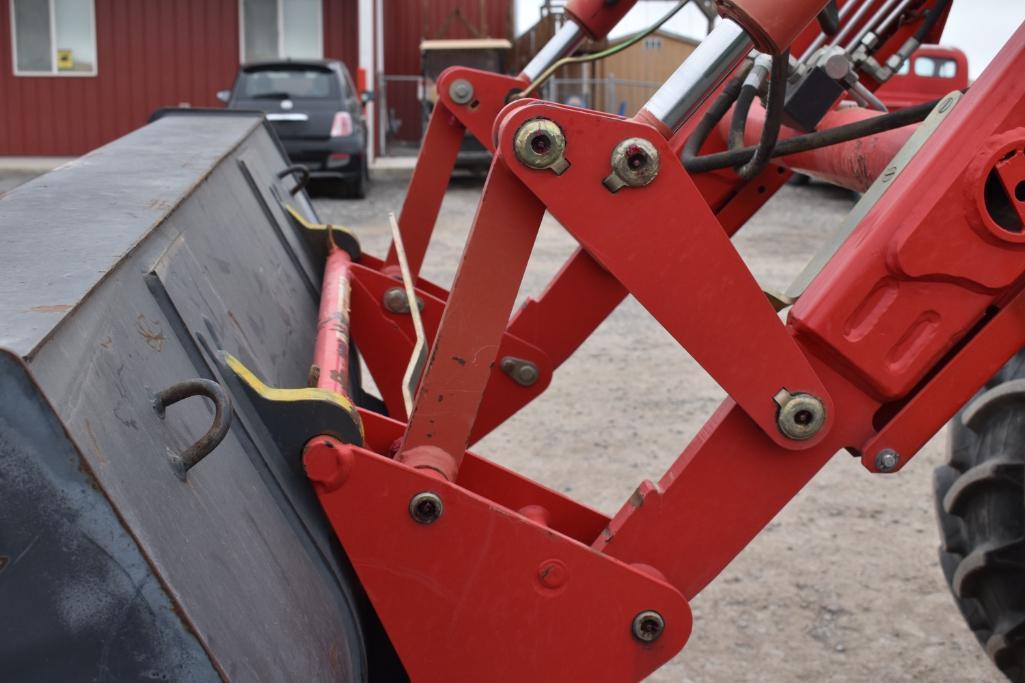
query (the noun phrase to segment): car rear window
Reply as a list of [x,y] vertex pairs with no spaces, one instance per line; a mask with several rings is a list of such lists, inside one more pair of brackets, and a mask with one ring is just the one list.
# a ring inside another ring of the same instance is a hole
[[266,98],[319,99],[340,97],[338,80],[332,72],[318,69],[272,69],[250,70],[243,72],[239,88],[239,96],[246,99]]

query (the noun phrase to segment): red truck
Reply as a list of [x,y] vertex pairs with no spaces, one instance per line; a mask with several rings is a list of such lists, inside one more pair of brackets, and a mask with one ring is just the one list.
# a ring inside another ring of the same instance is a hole
[[954,90],[965,89],[969,85],[967,57],[964,52],[956,48],[933,45],[925,45],[916,50],[897,73],[877,91],[877,95],[890,110],[900,109],[940,98]]

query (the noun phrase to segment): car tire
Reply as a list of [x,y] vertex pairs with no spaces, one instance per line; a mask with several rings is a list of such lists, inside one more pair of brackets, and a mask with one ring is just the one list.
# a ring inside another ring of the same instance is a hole
[[349,197],[356,199],[364,199],[366,195],[366,181],[365,177],[362,173],[359,177],[349,183]]
[[365,154],[361,159],[360,163],[361,169],[358,178],[343,181],[343,196],[355,199],[365,199],[367,187],[369,180],[369,176],[368,167]]
[[942,542],[939,552],[941,566],[956,603],[968,625],[996,666],[1012,681],[1025,683],[1025,350],[1012,359],[952,421],[949,433],[949,462],[934,472],[934,492]]

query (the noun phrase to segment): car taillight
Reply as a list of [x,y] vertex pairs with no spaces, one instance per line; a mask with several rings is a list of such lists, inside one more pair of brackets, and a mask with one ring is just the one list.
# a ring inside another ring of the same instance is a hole
[[330,137],[339,137],[349,135],[353,132],[353,123],[351,115],[347,112],[337,112],[334,117],[331,130]]

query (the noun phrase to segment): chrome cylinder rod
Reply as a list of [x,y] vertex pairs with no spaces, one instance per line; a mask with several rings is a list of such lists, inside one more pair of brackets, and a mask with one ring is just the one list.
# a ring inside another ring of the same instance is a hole
[[739,25],[729,19],[723,19],[646,103],[644,109],[673,131],[680,127],[700,106],[733,69],[752,49],[753,43],[750,37]]
[[[825,32],[820,32],[812,43],[798,59],[798,63],[803,63],[830,38]],[[838,14],[841,25],[854,7],[858,5],[858,0],[850,0],[841,7]]]
[[858,32],[855,36],[849,43],[846,49],[848,54],[853,53],[865,36],[874,31],[881,22],[900,0],[886,0]]
[[521,73],[520,77],[532,82],[558,60],[571,54],[582,44],[586,36],[583,30],[575,21],[567,20],[526,66]]

